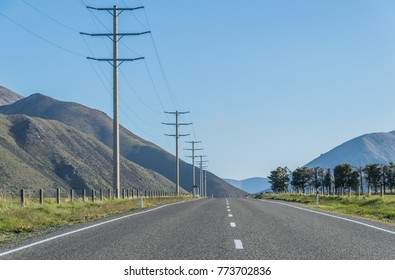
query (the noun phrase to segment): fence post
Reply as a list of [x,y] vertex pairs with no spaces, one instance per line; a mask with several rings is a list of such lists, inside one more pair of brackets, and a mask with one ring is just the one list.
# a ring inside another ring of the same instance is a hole
[[20,195],[21,205],[24,206],[25,204],[25,190],[23,189],[20,190]]
[[92,202],[96,201],[95,200],[95,190],[92,189],[91,196]]
[[100,189],[100,200],[103,201],[103,191],[104,190]]
[[56,198],[57,204],[60,204],[60,188],[57,188],[57,200]]
[[39,193],[40,199],[39,198],[40,202],[40,205],[43,205],[43,189],[40,189]]
[[86,191],[84,188],[82,191],[82,198],[83,202],[85,202],[86,192]]
[[73,202],[74,196],[74,190],[72,189],[70,189],[70,201]]
[[125,199],[125,189],[123,189],[122,192],[122,199]]
[[108,189],[107,191],[108,195],[108,199],[111,199],[111,189]]
[[131,193],[131,197],[134,198],[134,190],[132,188]]
[[143,207],[143,194],[141,190],[140,192],[140,209],[144,208]]

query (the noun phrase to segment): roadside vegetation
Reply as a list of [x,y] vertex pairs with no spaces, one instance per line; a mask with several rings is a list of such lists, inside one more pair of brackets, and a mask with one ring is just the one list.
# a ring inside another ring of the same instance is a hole
[[[113,199],[101,201],[89,202],[85,202],[81,200],[65,201],[58,205],[55,199],[44,199],[43,206],[36,202],[28,202],[23,207],[18,199],[0,199],[0,244],[12,240],[22,238],[22,239],[47,232],[48,230],[67,225],[86,222],[116,214],[126,213],[140,209],[140,200],[136,198],[132,199]],[[178,197],[166,197],[144,198],[144,208],[148,208],[181,201],[192,199],[192,196],[182,196]]]
[[[395,226],[395,195],[388,195],[384,197],[376,196],[338,196],[332,195],[334,196],[319,195],[319,209],[337,213],[361,217],[376,221],[384,222]],[[300,203],[310,207],[316,207],[316,195],[300,194],[273,194],[260,194],[255,198],[263,199],[284,200],[282,201]]]
[[256,196],[257,198],[272,199],[276,199],[305,204],[305,205],[315,207],[316,203],[316,198],[315,194],[319,193],[319,208],[325,210],[351,215],[358,216],[388,223],[395,225],[395,164],[391,162],[387,165],[381,164],[371,164],[361,167],[355,167],[347,163],[337,165],[333,169],[317,167],[311,168],[304,166],[291,171],[286,167],[279,167],[271,172],[268,178],[273,194],[261,194]]

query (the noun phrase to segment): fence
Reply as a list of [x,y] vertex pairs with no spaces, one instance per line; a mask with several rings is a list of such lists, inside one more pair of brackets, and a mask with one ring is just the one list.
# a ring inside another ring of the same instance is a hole
[[[102,201],[106,199],[115,199],[118,197],[116,192],[114,192],[110,189],[88,190],[66,190],[58,188],[59,189],[45,189],[31,190],[21,189],[18,193],[2,190],[0,190],[0,200],[12,199],[19,200],[22,205],[24,205],[28,202],[35,203],[44,204],[46,199],[50,199],[55,200],[58,205],[62,202],[84,201],[89,201],[94,202],[98,200]],[[176,196],[175,192],[156,191],[146,190],[122,189],[120,195],[120,199],[129,199],[142,197],[147,198],[169,197]]]

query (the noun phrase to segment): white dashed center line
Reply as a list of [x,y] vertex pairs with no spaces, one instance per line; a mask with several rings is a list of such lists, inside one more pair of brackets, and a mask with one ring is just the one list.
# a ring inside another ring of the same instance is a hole
[[242,240],[234,240],[235,248],[238,249],[244,249],[243,246],[242,242],[240,241]]
[[236,227],[236,224],[233,222],[231,222],[230,225],[232,227]]
[[233,217],[233,215],[231,214],[227,215],[230,217]]
[[230,212],[232,210],[229,209],[226,211]]

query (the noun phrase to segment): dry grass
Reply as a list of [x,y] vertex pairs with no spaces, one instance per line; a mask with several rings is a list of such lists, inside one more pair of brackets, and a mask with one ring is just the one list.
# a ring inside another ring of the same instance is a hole
[[[120,199],[90,202],[84,202],[80,200],[74,200],[73,202],[65,201],[58,205],[54,199],[46,199],[43,205],[30,201],[25,206],[21,206],[18,199],[0,199],[0,243],[28,233],[33,233],[39,230],[48,228],[61,226],[67,224],[82,223],[111,215],[135,211],[140,208],[140,202],[138,198],[133,199]],[[144,198],[144,208],[153,207],[185,200],[191,199],[191,196],[183,196],[179,197]]]

